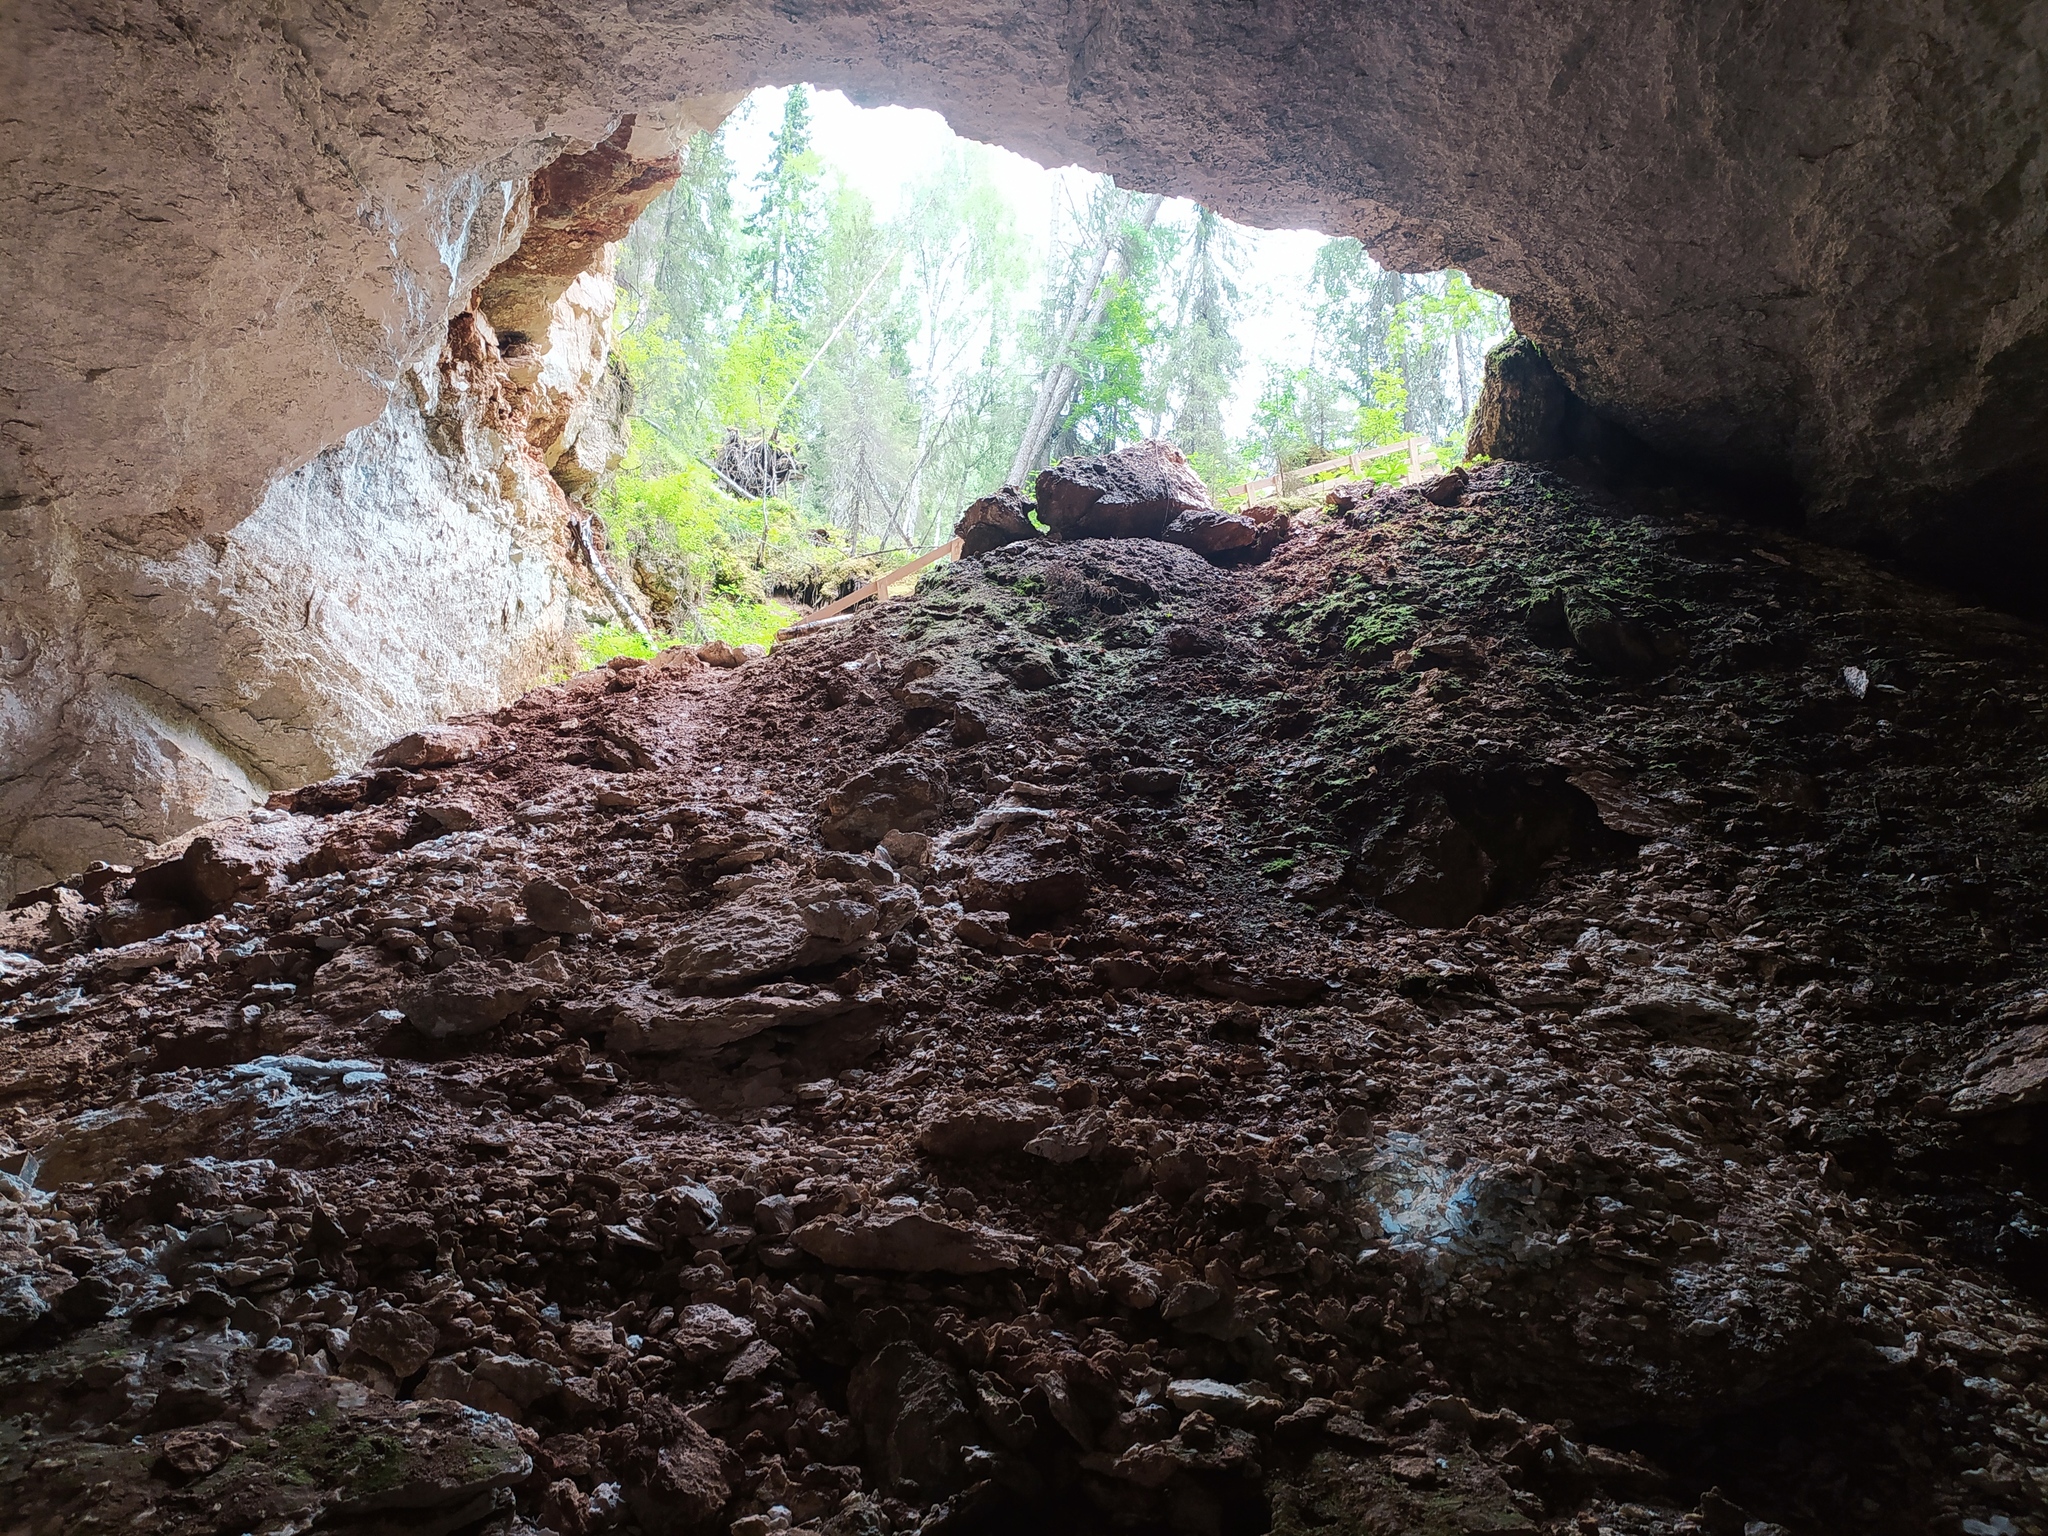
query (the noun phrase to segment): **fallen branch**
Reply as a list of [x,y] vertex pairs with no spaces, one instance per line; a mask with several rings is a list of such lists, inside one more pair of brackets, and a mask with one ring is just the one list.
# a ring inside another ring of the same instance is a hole
[[587,563],[601,588],[621,617],[651,651],[657,648],[653,635],[627,600],[605,566],[589,530],[590,519],[573,516],[569,519],[573,542]]

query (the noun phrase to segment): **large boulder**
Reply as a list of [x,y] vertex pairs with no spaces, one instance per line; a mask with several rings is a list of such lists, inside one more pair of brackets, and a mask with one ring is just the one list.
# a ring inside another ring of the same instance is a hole
[[941,1220],[913,1208],[870,1211],[854,1217],[821,1217],[798,1228],[791,1236],[797,1247],[826,1264],[838,1268],[974,1275],[1017,1268],[1021,1261],[1018,1251],[1006,1237],[978,1225]]
[[692,992],[732,988],[845,958],[871,939],[890,935],[916,914],[917,898],[907,887],[876,888],[834,880],[757,887],[695,918],[664,957],[660,974],[673,986]]
[[1196,509],[1181,513],[1168,524],[1162,535],[1165,541],[1178,544],[1208,558],[1250,548],[1258,541],[1261,526],[1252,517],[1210,509]]
[[967,508],[954,528],[954,535],[963,541],[962,556],[978,555],[1019,540],[1036,538],[1040,531],[1030,519],[1035,504],[1014,486],[1004,486],[993,494],[980,498]]
[[1070,458],[1038,474],[1035,490],[1039,517],[1057,538],[1158,538],[1180,513],[1212,510],[1207,487],[1179,449],[1161,440],[1147,440],[1131,447],[1096,456]]
[[854,776],[824,797],[818,836],[828,847],[843,851],[867,851],[891,832],[915,832],[936,820],[944,800],[946,783],[942,770],[909,757],[891,757]]
[[1535,342],[1521,335],[1512,335],[1487,353],[1483,388],[1467,435],[1466,456],[1528,461],[1545,461],[1563,458],[1568,452],[1566,430],[1571,394]]

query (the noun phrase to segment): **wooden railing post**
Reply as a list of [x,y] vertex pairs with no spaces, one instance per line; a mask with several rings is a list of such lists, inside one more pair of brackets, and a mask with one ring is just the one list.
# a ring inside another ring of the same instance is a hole
[[824,607],[800,618],[779,633],[784,634],[833,618],[870,597],[886,598],[889,587],[896,582],[916,574],[940,559],[960,557],[965,542],[957,537],[857,588]]

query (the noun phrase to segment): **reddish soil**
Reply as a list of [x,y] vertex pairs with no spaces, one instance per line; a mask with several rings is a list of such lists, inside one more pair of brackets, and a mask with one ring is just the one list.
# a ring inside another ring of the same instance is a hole
[[958,563],[901,601],[724,669],[686,658],[589,674],[388,752],[390,766],[296,792],[154,871],[102,870],[5,915],[0,1090],[0,1494],[10,1530],[782,1531],[1569,1532],[2041,1532],[2048,1498],[2042,1177],[2048,650],[2039,632],[1680,497],[1624,504],[1526,466],[1493,465],[1449,508],[1398,491],[1300,521],[1270,561],[1230,570],[1148,539],[1016,544]]

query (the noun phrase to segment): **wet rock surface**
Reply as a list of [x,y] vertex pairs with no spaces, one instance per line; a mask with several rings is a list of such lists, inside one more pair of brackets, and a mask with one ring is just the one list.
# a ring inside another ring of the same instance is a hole
[[954,535],[962,541],[964,555],[979,555],[1012,542],[1038,537],[1041,531],[1030,518],[1036,504],[1014,487],[1007,486],[970,504],[955,526]]
[[211,853],[26,894],[0,935],[0,1505],[21,1529],[661,1532],[1124,1530],[1139,1532],[2040,1532],[2044,1502],[2044,1030],[2048,640],[1700,502],[1619,503],[1523,465],[1476,471],[1451,506],[1388,491],[1304,517],[1265,563],[1231,570],[1148,538],[1016,543],[958,563],[900,602],[746,664],[588,673],[472,722],[471,751],[312,786],[208,835]]
[[[1039,518],[1057,538],[1158,538],[1180,519],[1208,512],[1215,519],[1207,487],[1179,449],[1163,441],[1151,440],[1102,455],[1071,457],[1039,474],[1035,483]],[[1182,523],[1185,541],[1195,547],[1196,529],[1204,525],[1198,521]],[[1216,534],[1231,525],[1217,524]]]

